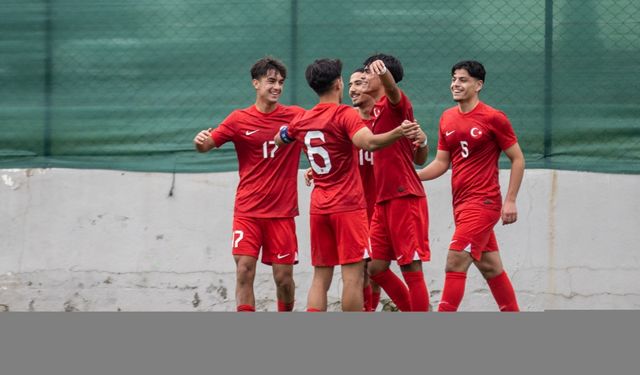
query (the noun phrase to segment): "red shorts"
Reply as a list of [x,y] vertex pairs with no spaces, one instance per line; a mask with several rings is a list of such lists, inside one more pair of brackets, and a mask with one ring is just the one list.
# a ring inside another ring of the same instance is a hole
[[232,243],[233,255],[245,255],[257,258],[262,247],[262,263],[269,265],[273,263],[280,264],[298,264],[298,249],[294,218],[256,218],[235,216],[233,222]]
[[390,261],[395,260],[400,265],[406,265],[416,260],[425,261],[430,261],[430,250],[428,236],[428,213],[426,197],[406,196],[376,204],[371,226],[371,235],[372,259],[376,259]]
[[501,214],[500,210],[490,209],[480,206],[467,204],[458,206],[454,210],[454,219],[456,228],[449,247],[450,250],[459,251],[468,251],[475,260],[479,260],[484,252],[498,251],[498,246],[493,228],[500,218]]
[[369,241],[369,234],[366,209],[328,214],[310,214],[311,260],[313,266],[331,266],[355,263],[361,261],[368,255],[370,246]]

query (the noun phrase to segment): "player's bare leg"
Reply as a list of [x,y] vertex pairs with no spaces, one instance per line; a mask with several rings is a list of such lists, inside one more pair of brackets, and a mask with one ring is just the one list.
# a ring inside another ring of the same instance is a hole
[[295,283],[293,277],[293,264],[276,264],[272,264],[273,275],[276,286],[278,305],[278,311],[291,311],[295,300]]
[[256,270],[257,259],[251,256],[239,255],[234,255],[234,259],[236,263],[236,300],[237,306],[251,306],[255,307],[255,300],[253,288]]
[[446,264],[445,268],[445,272],[459,272],[466,273],[473,262],[473,259],[469,253],[464,251],[449,250],[448,252]]
[[[381,287],[374,281],[370,280],[372,300],[371,301],[371,311],[376,311],[378,305],[380,300],[381,291]],[[370,279],[368,275],[367,273],[367,278]]]
[[311,287],[308,293],[307,311],[327,311],[327,294],[333,278],[334,267],[327,267],[315,266]]
[[504,271],[503,266],[499,252],[495,251],[490,252],[484,252],[481,257],[480,261],[473,261],[474,265],[476,266],[486,280],[492,279],[500,274]]
[[343,286],[342,299],[342,311],[356,311],[363,312],[363,294],[362,294],[364,278],[364,261],[359,261],[361,262],[341,265],[341,270]]
[[507,312],[515,312],[520,311],[514,289],[508,276],[504,270],[502,262],[498,251],[494,252],[484,252],[481,257],[480,261],[474,263],[488,283],[489,287],[500,310]]

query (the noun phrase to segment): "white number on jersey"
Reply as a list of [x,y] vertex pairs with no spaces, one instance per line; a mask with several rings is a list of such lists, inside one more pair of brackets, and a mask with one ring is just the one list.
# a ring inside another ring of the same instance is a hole
[[467,158],[469,156],[468,143],[467,141],[460,141],[461,149],[462,147],[461,155],[463,158]]
[[365,162],[367,162],[371,165],[373,165],[373,152],[367,151],[360,149],[359,152],[359,165],[365,165]]
[[[323,143],[325,140],[325,135],[320,131],[308,131],[305,136],[305,144],[307,148],[307,152],[310,163],[313,170],[318,174],[328,174],[331,169],[331,163],[328,152],[325,148],[319,146],[311,147],[311,139],[320,139]],[[324,163],[324,167],[319,166],[315,161],[314,155],[318,155],[323,159]]]
[[233,235],[232,244],[233,248],[237,248],[240,241],[243,239],[244,235],[243,231],[239,230],[235,230],[234,232],[233,230]]
[[[263,158],[270,158],[268,157],[274,158],[275,153],[279,146],[275,145],[275,141],[265,141],[263,144]],[[269,146],[270,147],[273,146],[273,147],[270,153],[268,150]]]

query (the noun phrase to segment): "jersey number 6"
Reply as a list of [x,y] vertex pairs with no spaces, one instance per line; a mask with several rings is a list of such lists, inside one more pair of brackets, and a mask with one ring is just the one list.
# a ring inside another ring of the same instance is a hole
[[[324,148],[320,146],[311,147],[311,139],[318,139],[324,142],[325,138],[324,134],[320,131],[308,131],[305,136],[305,144],[307,148],[307,154],[312,168],[316,173],[321,175],[330,173],[331,167],[331,163],[328,151]],[[324,163],[324,167],[322,167],[316,163],[314,155],[318,155],[322,158]]]

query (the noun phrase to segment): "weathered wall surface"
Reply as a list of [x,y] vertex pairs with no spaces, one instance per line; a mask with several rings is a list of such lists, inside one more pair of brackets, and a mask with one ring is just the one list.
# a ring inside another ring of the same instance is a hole
[[[238,178],[236,173],[204,174],[161,174],[87,170],[36,169],[32,170],[0,170],[0,310],[25,311],[234,311],[235,268],[230,254],[233,199]],[[638,191],[640,176],[585,173],[543,170],[528,170],[518,199],[519,221],[515,225],[495,227],[503,259],[517,291],[521,307],[525,310],[563,309],[640,309],[640,195]],[[449,174],[425,184],[429,198],[432,259],[425,272],[434,307],[440,298],[446,249],[453,231]],[[296,310],[303,311],[312,271],[309,259],[308,210],[309,189],[300,180],[299,188],[301,215],[297,220],[301,263],[296,267],[297,299]],[[478,271],[471,270],[461,310],[496,311],[496,306]],[[275,295],[270,269],[261,264],[256,280],[257,309],[275,311]],[[330,294],[330,302],[337,303],[340,294],[339,277],[337,273]],[[506,187],[508,172],[501,171],[501,182]]]

